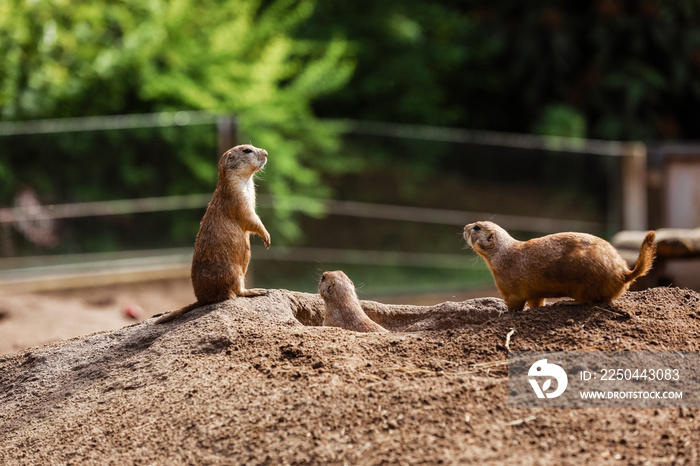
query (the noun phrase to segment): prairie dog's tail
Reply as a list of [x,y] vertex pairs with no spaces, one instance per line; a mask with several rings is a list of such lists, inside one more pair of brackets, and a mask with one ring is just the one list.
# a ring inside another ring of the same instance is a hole
[[168,322],[179,316],[184,314],[198,307],[203,305],[198,301],[191,304],[174,311],[168,313],[162,316],[155,321],[155,324],[159,324]]
[[646,275],[652,267],[656,251],[655,238],[655,231],[649,231],[646,235],[642,243],[637,261],[633,269],[628,274],[625,279],[625,283],[631,282],[642,276]]

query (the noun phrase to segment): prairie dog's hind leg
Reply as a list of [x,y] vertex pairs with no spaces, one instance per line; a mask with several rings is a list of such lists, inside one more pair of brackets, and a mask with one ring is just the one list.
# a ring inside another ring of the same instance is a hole
[[545,298],[532,298],[527,301],[527,303],[529,307],[529,309],[533,309],[539,307],[544,306],[545,302],[546,302]]
[[509,312],[518,312],[523,310],[526,300],[518,298],[516,298],[512,297],[505,297],[505,301]]
[[268,290],[262,288],[258,288],[246,289],[244,285],[244,277],[242,276],[237,280],[235,281],[231,289],[231,298],[238,296],[244,297],[248,297],[263,296],[268,294]]
[[259,288],[253,288],[251,289],[243,289],[241,290],[241,294],[239,296],[247,297],[264,296],[268,294],[268,290],[267,289]]

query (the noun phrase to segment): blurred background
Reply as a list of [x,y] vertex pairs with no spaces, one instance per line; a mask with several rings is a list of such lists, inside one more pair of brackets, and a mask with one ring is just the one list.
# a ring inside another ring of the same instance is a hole
[[[495,293],[489,271],[460,238],[464,223],[491,218],[520,239],[566,230],[584,231],[610,239],[620,230],[695,229],[700,224],[700,65],[700,1],[604,0],[590,2],[452,1],[209,0],[31,1],[9,0],[0,5],[0,225],[0,297],[40,291],[126,283],[162,285],[167,280],[189,293],[188,267],[199,222],[216,183],[219,154],[236,143],[251,143],[270,152],[269,164],[257,178],[258,212],[273,238],[269,252],[256,237],[248,285],[313,292],[322,270],[343,269],[355,281],[361,298],[427,303]],[[657,277],[658,283],[697,287],[698,260],[690,253]],[[188,303],[189,295],[176,302],[153,300],[150,314]],[[4,305],[6,316],[17,310]]]

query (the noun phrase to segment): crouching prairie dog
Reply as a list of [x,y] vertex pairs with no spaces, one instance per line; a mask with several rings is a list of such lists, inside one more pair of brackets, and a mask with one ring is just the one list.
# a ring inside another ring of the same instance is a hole
[[164,323],[195,308],[208,304],[220,302],[238,296],[251,297],[265,294],[266,290],[257,288],[245,289],[244,281],[250,258],[250,233],[254,233],[261,237],[267,249],[270,245],[270,235],[255,211],[255,188],[252,176],[265,166],[268,156],[267,151],[250,145],[238,145],[228,150],[221,156],[218,166],[218,182],[210,202],[202,219],[195,243],[191,271],[191,276],[196,302],[158,318],[157,323]]
[[634,280],[648,273],[652,266],[655,253],[655,233],[649,230],[641,246],[639,257],[632,271],[611,244],[600,238],[585,233],[558,233],[522,242],[511,237],[503,228],[492,222],[482,221],[464,226],[464,239],[486,262],[493,275],[495,283],[505,300],[509,311],[522,311],[526,302],[531,309],[545,304],[545,298],[570,297],[581,303],[602,303],[614,300],[627,290]]
[[357,297],[353,283],[343,271],[325,271],[318,284],[318,291],[323,300],[325,305],[323,325],[342,328],[360,332],[386,332],[387,330],[370,319],[363,310]]

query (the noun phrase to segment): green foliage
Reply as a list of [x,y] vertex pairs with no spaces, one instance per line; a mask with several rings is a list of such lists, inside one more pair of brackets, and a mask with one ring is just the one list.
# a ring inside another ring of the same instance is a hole
[[[394,190],[408,193],[434,170],[458,170],[482,179],[522,178],[524,160],[493,164],[500,156],[494,148],[484,148],[347,136],[342,152],[339,143],[343,125],[319,121],[313,116],[442,125],[576,137],[619,139],[700,138],[700,0],[665,2],[658,0],[598,0],[594,2],[521,1],[371,0],[103,0],[92,2],[6,0],[0,3],[0,119],[9,120],[197,109],[236,114],[240,140],[268,149],[271,161],[258,179],[259,191],[280,195],[271,228],[277,242],[300,235],[292,219],[293,195],[326,195],[334,175],[363,166],[363,176],[381,163],[403,173],[405,183]],[[0,201],[7,205],[21,184],[37,188],[43,200],[61,202],[211,192],[216,176],[216,130],[208,125],[147,130],[0,138]],[[549,179],[587,178],[578,170],[563,174],[547,162],[541,171]],[[378,192],[367,190],[346,195],[369,200]],[[460,151],[478,157],[455,157]]]
[[542,116],[535,127],[535,132],[543,135],[573,138],[582,138],[586,136],[586,122],[583,116],[572,106],[561,104],[554,104],[545,108]]
[[[583,118],[587,137],[610,139],[700,138],[700,127],[696,124],[700,103],[700,0],[665,2],[658,0],[600,0],[593,2],[567,2],[544,0],[539,2],[470,0],[463,2],[416,0],[411,2],[358,0],[351,2],[321,2],[300,33],[319,38],[338,32],[349,38],[357,52],[358,68],[348,86],[314,104],[322,115],[386,121],[398,121],[519,132],[539,131],[581,135]],[[566,121],[554,124],[557,114]]]
[[[235,114],[239,119],[241,140],[267,149],[270,154],[264,188],[278,195],[316,193],[323,189],[319,176],[319,159],[337,151],[338,127],[317,121],[310,108],[311,101],[342,86],[349,79],[354,66],[347,42],[339,36],[319,40],[297,39],[293,34],[315,9],[313,0],[278,0],[266,3],[259,0],[130,0],[87,2],[10,0],[0,5],[0,53],[5,57],[0,73],[0,114],[4,120],[12,120],[192,109]],[[0,148],[12,162],[14,182],[2,188],[2,199],[7,199],[21,182],[40,188],[42,195],[66,201],[190,192],[197,186],[212,190],[218,157],[211,153],[217,137],[210,130],[171,128],[158,133],[77,134],[67,139],[72,147],[61,153],[38,145],[38,138],[0,142]],[[34,172],[32,167],[53,165],[61,158],[62,171],[45,176]],[[292,236],[299,233],[285,220],[279,232]],[[102,146],[105,150],[96,159],[93,148]],[[290,216],[280,209],[283,221]],[[1,164],[0,177],[8,169]]]

